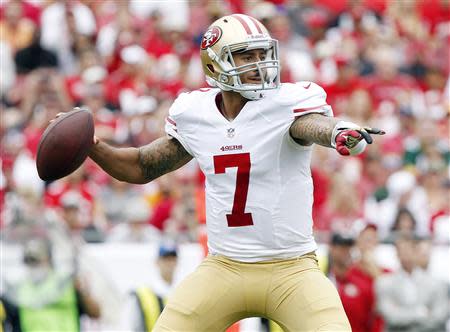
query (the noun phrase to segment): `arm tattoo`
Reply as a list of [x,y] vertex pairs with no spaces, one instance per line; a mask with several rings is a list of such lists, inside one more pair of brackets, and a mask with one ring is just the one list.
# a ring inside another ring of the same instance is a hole
[[192,159],[192,157],[179,142],[176,138],[161,137],[149,144],[139,148],[139,164],[143,175],[146,180],[151,181],[167,173],[175,170],[184,165]]
[[311,113],[297,118],[290,127],[290,134],[300,145],[310,145],[314,143],[327,147],[331,147],[331,140],[332,132],[339,119],[329,117],[316,113]]

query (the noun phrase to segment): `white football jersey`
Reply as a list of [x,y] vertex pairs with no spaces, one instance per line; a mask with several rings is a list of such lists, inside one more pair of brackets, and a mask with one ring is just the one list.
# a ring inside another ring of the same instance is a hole
[[332,116],[332,109],[326,102],[326,94],[320,86],[311,82],[299,82],[295,84],[285,83],[279,89],[266,92],[265,97],[259,100],[248,101],[235,119],[229,122],[220,112],[215,101],[220,89],[203,89],[181,94],[171,106],[166,122],[166,133],[178,140],[191,155],[196,158],[206,178],[206,216],[209,253],[215,255],[222,255],[235,260],[249,262],[295,257],[314,250],[317,246],[312,235],[312,219],[313,187],[310,169],[312,147],[298,145],[289,134],[289,128],[297,117],[313,112]]

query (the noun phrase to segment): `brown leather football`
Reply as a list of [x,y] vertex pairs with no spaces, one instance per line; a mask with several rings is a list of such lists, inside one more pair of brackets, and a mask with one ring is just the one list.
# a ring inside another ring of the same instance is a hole
[[45,130],[40,140],[38,148],[36,164],[39,176],[42,180],[49,181],[58,179],[67,176],[78,168],[85,160],[93,143],[94,129],[94,120],[91,112],[87,110],[77,108],[72,111],[64,114],[53,121]]

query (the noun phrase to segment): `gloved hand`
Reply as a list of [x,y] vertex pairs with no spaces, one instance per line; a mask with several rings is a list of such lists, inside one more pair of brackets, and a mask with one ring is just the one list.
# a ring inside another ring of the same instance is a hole
[[[360,127],[354,124],[341,122],[342,123],[338,123],[333,131],[332,140],[332,144],[341,155],[356,155],[362,153],[365,149],[368,144],[372,144],[373,140],[371,134],[379,135],[383,135],[386,133],[384,131],[376,128]],[[346,126],[340,126],[342,125],[348,125]]]

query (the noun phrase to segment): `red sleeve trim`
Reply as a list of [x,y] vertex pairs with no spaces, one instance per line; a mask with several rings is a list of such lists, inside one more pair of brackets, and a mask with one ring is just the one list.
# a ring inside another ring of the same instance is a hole
[[328,106],[328,104],[325,104],[317,106],[314,107],[298,109],[294,109],[293,112],[296,113],[300,113],[309,111],[322,108],[322,107],[327,106]]
[[166,121],[175,126],[176,126],[176,122],[169,117],[166,117]]

